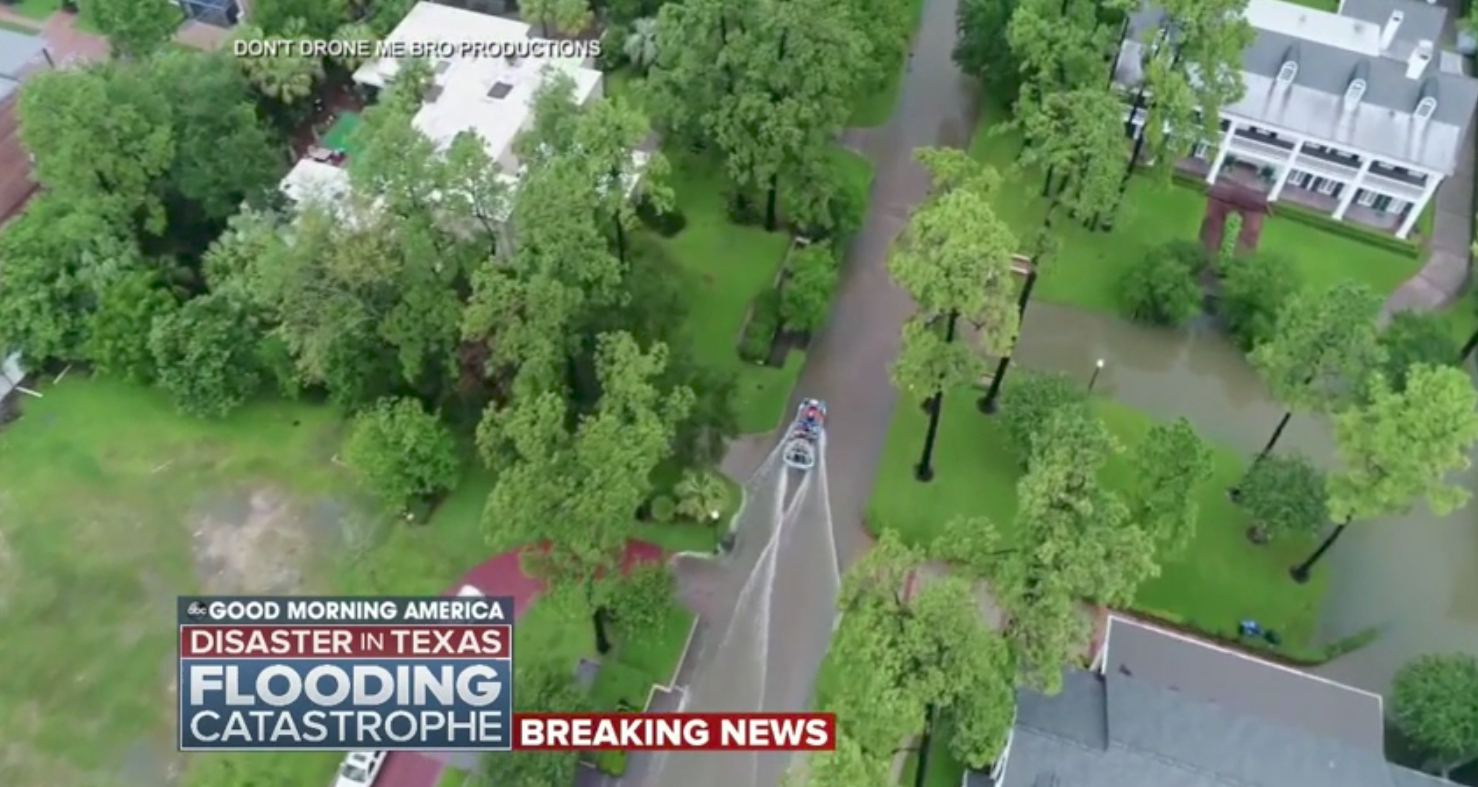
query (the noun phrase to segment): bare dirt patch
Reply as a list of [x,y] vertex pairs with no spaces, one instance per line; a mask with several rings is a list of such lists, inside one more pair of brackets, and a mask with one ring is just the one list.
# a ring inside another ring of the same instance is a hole
[[197,576],[205,592],[213,594],[259,593],[264,594],[287,594],[305,591],[313,584],[305,575],[307,558],[342,541],[344,508],[325,502],[305,505],[273,486],[258,486],[224,492],[204,499],[191,514],[192,552]]

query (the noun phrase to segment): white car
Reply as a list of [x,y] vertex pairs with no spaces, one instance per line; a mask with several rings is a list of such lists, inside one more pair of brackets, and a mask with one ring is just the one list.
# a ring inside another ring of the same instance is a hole
[[482,597],[486,595],[473,585],[463,585],[458,591],[456,595],[459,597]]
[[378,775],[387,753],[383,751],[352,751],[347,754],[336,775],[333,787],[371,787]]

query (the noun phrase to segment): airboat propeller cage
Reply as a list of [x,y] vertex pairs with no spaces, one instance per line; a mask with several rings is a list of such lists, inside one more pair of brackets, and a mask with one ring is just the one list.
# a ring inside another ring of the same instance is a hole
[[824,430],[826,417],[826,403],[820,399],[803,399],[798,407],[796,415],[791,424],[784,443],[782,457],[787,466],[804,471],[812,469],[816,463],[818,446]]

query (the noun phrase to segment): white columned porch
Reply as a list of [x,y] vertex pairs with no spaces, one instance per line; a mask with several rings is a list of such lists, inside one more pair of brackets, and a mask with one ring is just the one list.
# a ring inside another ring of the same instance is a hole
[[1373,162],[1373,158],[1366,156],[1354,180],[1346,185],[1345,189],[1341,195],[1338,207],[1332,215],[1333,220],[1342,221],[1348,209],[1355,199]]
[[1395,236],[1400,239],[1406,239],[1415,227],[1416,223],[1434,196],[1442,181],[1443,177],[1435,173],[1428,173],[1427,182],[1420,199],[1410,207]]
[[1235,120],[1228,119],[1228,126],[1224,133],[1219,145],[1217,153],[1209,169],[1206,179],[1207,184],[1214,184],[1224,164],[1232,138],[1238,126]]
[[1296,164],[1304,143],[1304,138],[1299,138],[1288,159],[1283,166],[1268,197],[1268,201],[1273,202],[1278,200]]

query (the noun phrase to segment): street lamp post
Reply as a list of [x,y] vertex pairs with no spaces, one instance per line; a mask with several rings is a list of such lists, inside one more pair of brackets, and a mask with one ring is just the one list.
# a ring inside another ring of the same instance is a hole
[[1091,394],[1102,371],[1105,365],[1105,360],[1101,358],[1096,361],[1094,370],[1091,376],[1086,390]]

